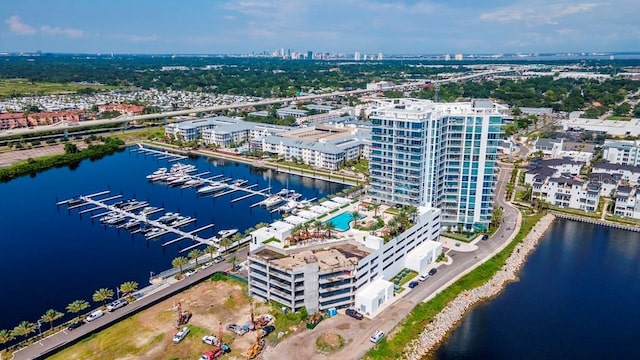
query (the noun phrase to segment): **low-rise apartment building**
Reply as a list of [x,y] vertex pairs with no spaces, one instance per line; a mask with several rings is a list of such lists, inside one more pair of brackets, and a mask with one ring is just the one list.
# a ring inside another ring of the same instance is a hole
[[640,141],[614,140],[608,140],[603,143],[603,159],[613,164],[629,165],[636,166],[640,165]]
[[267,234],[263,228],[253,232],[248,260],[249,278],[249,294],[260,299],[277,301],[293,311],[306,307],[309,313],[335,308],[355,307],[368,316],[375,316],[385,303],[393,299],[394,285],[388,280],[405,268],[424,273],[442,252],[442,244],[437,241],[440,233],[440,210],[432,208],[420,207],[411,226],[399,235],[387,241],[369,232],[352,229],[342,232],[336,231],[332,238],[315,241],[307,239],[302,244],[292,240],[291,230],[294,225],[284,225],[287,218],[270,227]]

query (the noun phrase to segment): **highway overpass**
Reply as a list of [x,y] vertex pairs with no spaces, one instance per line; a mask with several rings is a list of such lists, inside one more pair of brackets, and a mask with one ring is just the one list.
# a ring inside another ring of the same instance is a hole
[[[324,94],[282,98],[270,99],[258,101],[189,109],[142,115],[133,116],[123,115],[115,118],[77,122],[63,122],[52,125],[39,126],[30,128],[17,128],[4,131],[0,131],[0,139],[11,137],[18,135],[28,136],[40,133],[49,132],[63,132],[69,129],[76,129],[107,125],[127,124],[131,122],[138,121],[161,119],[187,115],[197,113],[209,113],[255,106],[268,105],[283,103],[294,101],[302,102],[310,100],[319,99],[337,96],[347,96],[358,95],[377,92],[378,90],[357,89],[350,91],[341,91]],[[431,81],[432,84],[441,84],[466,80],[504,73],[516,71],[519,67],[512,66],[501,69],[485,71],[453,78],[440,80]],[[386,90],[401,90],[410,87],[421,86],[425,82],[413,82],[394,86]]]

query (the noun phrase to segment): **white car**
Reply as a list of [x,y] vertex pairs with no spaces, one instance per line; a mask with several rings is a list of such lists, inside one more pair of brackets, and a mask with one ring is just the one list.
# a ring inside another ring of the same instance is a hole
[[379,330],[377,330],[370,338],[370,340],[372,343],[376,343],[380,341],[384,336],[385,334],[383,331]]
[[197,269],[192,269],[190,270],[185,273],[185,277],[189,277],[197,273]]
[[178,343],[182,341],[188,334],[190,331],[189,327],[185,327],[173,336],[173,343],[177,344]]
[[107,310],[110,312],[111,312],[128,304],[127,300],[123,299],[119,299],[114,301],[107,306]]
[[101,310],[97,310],[88,315],[85,321],[90,322],[99,318],[103,316],[104,314],[105,313]]
[[203,270],[208,268],[212,266],[214,264],[211,262],[207,262],[203,264],[199,268]]
[[217,346],[219,343],[219,338],[214,335],[207,335],[202,338],[203,343],[214,346]]

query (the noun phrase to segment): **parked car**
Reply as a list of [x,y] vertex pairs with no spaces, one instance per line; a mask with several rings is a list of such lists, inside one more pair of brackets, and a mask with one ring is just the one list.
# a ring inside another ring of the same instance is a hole
[[437,271],[437,269],[435,268],[433,268],[427,273],[431,276],[435,275]]
[[81,320],[79,320],[72,323],[68,326],[68,330],[72,331],[73,330],[85,324],[85,321]]
[[214,264],[211,262],[206,262],[200,266],[200,270],[201,269],[203,270],[208,268]]
[[88,315],[85,321],[90,322],[99,318],[103,316],[104,314],[105,313],[101,310],[97,310]]
[[231,324],[227,324],[226,329],[227,327],[227,330],[231,331],[237,334],[238,335],[244,335],[246,332],[246,330],[245,330],[239,325],[233,323]]
[[123,299],[119,299],[114,301],[107,306],[107,310],[110,312],[111,312],[128,304],[127,300]]
[[373,343],[377,343],[378,342],[383,338],[385,334],[384,332],[380,330],[376,330],[376,332],[370,337],[370,341]]
[[226,260],[225,259],[223,256],[216,256],[213,261],[217,264],[222,262]]
[[219,342],[219,339],[214,335],[207,335],[202,338],[203,343],[214,346],[217,346]]
[[346,309],[345,313],[349,316],[354,318],[358,320],[362,320],[364,317],[362,314],[354,309]]
[[411,289],[416,287],[420,284],[419,283],[418,281],[411,281],[408,286],[410,287],[408,288],[412,288]]
[[188,271],[184,274],[186,276],[184,277],[189,277],[196,274],[197,273],[197,269],[192,269]]
[[189,327],[185,327],[173,336],[173,343],[177,343],[176,344],[182,341],[187,335],[190,331]]
[[420,275],[419,280],[420,281],[424,281],[426,280],[431,276],[427,273]]
[[489,235],[488,234],[484,234],[481,239],[481,240],[485,241],[489,239]]

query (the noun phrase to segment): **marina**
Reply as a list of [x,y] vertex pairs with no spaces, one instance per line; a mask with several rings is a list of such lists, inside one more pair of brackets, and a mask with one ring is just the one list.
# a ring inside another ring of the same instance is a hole
[[[180,236],[163,244],[165,246],[184,240],[191,240],[197,243],[179,251],[184,252],[202,245],[215,247],[219,250],[219,237],[203,238],[196,234],[214,226],[214,223],[191,231],[184,231],[179,229],[197,220],[194,218],[181,215],[175,212],[167,212],[155,220],[149,219],[150,215],[162,211],[162,208],[148,207],[148,202],[135,200],[120,201],[110,204],[106,202],[122,197],[119,195],[102,198],[98,197],[109,195],[111,191],[103,191],[58,202],[55,205],[67,205],[69,210],[79,208],[93,206],[80,212],[84,213],[96,211],[100,209],[106,210],[106,212],[91,215],[91,218],[99,218],[101,223],[127,229],[134,229],[132,233],[142,232],[147,240],[155,239],[167,234],[174,234]],[[134,210],[145,208],[137,214]]]
[[[25,263],[32,263],[33,271],[23,273],[19,276],[8,276],[0,278],[0,286],[8,292],[21,293],[20,298],[4,297],[0,303],[13,311],[0,314],[0,328],[11,328],[23,320],[35,321],[49,308],[63,311],[70,302],[79,299],[91,300],[91,296],[98,287],[114,288],[126,281],[134,281],[142,285],[149,283],[149,278],[172,268],[171,261],[178,256],[187,256],[190,245],[202,249],[206,246],[184,238],[172,232],[147,240],[143,231],[149,227],[130,218],[116,225],[105,225],[98,220],[110,210],[91,204],[72,208],[85,203],[78,195],[90,194],[103,190],[110,190],[109,194],[93,197],[108,204],[135,199],[149,204],[131,212],[137,214],[147,211],[149,219],[157,219],[169,211],[197,219],[179,230],[189,232],[207,226],[194,234],[204,239],[210,239],[225,229],[239,229],[233,238],[261,222],[271,222],[280,217],[279,213],[272,213],[263,207],[249,207],[268,196],[252,196],[230,202],[249,193],[235,191],[225,195],[230,188],[208,196],[196,196],[195,187],[180,189],[186,185],[171,187],[148,181],[147,176],[161,167],[171,168],[174,163],[186,163],[194,166],[199,170],[189,173],[207,178],[217,176],[216,180],[231,178],[247,181],[241,186],[256,190],[272,187],[274,193],[287,186],[307,198],[322,198],[342,190],[345,185],[263,169],[253,168],[248,165],[225,160],[202,157],[169,161],[161,156],[136,152],[134,146],[96,161],[83,161],[79,166],[54,168],[31,177],[21,177],[0,186],[0,195],[9,203],[21,204],[4,213],[5,232],[0,247],[0,259],[7,268],[18,268]],[[24,223],[25,219],[39,219],[36,226],[9,226]],[[221,241],[221,249],[232,253],[237,247],[237,241],[227,249]],[[65,199],[70,199],[68,204],[60,206],[54,204]],[[37,286],[24,288],[26,282]],[[66,315],[61,321],[70,319],[73,315]],[[47,292],[57,296],[41,296]]]
[[[241,201],[256,196],[262,196],[266,198],[250,205],[251,208],[259,206],[266,208],[272,213],[278,212],[284,214],[289,213],[298,208],[305,205],[299,200],[302,196],[294,190],[286,188],[282,189],[274,194],[270,194],[271,186],[265,188],[260,190],[253,190],[259,184],[246,185],[249,181],[242,179],[225,178],[224,175],[218,175],[206,178],[202,177],[210,173],[206,172],[194,175],[189,174],[197,169],[181,163],[176,163],[169,169],[162,167],[145,177],[150,181],[156,183],[164,183],[168,186],[174,186],[181,185],[181,189],[191,188],[195,188],[198,196],[211,196],[215,198],[229,195],[238,191],[245,192],[245,195],[232,199],[231,202]],[[310,204],[315,198],[311,200],[303,200],[306,205]]]

